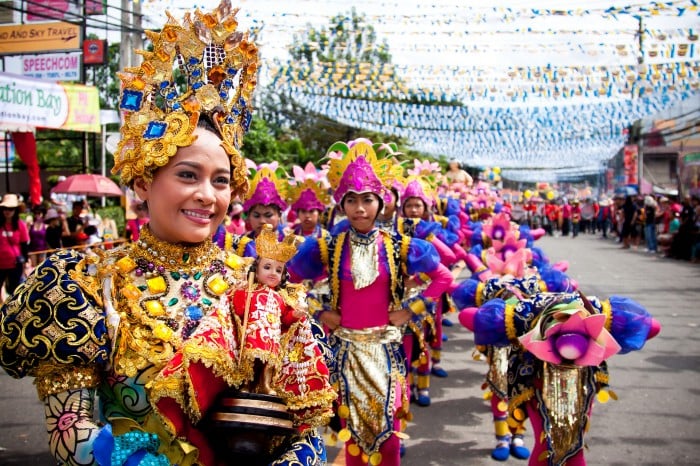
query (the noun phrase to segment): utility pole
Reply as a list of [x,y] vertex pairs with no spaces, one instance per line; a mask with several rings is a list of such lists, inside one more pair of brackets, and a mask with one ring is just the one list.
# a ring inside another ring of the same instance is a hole
[[[644,139],[642,133],[642,120],[640,119],[634,122],[634,136],[638,149],[638,192],[643,195],[644,165],[644,158],[643,153]],[[642,16],[638,16],[638,32],[637,30],[639,54],[637,58],[638,64],[638,73],[642,69],[644,61],[643,34],[644,33]]]

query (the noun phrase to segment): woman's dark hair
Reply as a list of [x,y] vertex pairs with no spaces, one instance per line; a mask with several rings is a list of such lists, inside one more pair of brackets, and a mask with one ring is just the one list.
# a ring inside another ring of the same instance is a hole
[[[14,207],[13,209],[14,211],[11,219],[12,227],[13,231],[19,230],[19,218],[20,220],[19,211],[19,207]],[[8,208],[3,208],[6,209]]]
[[217,124],[215,123],[214,118],[216,118],[216,114],[224,111],[221,107],[216,107],[211,113],[203,112],[200,115],[198,122],[197,127],[205,129],[217,135],[220,139],[224,139],[223,138]]
[[[279,287],[285,287],[290,277],[289,272],[288,274],[286,263],[284,266],[282,275]],[[257,271],[257,268],[260,262],[260,257],[256,257],[252,264],[248,269],[247,274],[249,275],[251,274],[255,275]]]

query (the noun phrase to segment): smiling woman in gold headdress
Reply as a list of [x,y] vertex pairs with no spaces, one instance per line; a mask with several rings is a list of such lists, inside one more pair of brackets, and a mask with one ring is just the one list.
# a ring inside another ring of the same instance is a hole
[[[245,285],[245,260],[214,245],[210,238],[224,217],[232,197],[247,191],[246,171],[238,149],[251,118],[250,99],[256,82],[257,48],[236,29],[235,11],[225,1],[211,13],[187,15],[182,25],[171,17],[159,34],[149,33],[154,51],[142,52],[144,63],[119,74],[122,84],[120,108],[125,114],[121,140],[115,158],[115,170],[148,206],[150,218],[136,242],[88,258],[73,251],[58,252],[41,264],[0,310],[0,364],[12,377],[35,376],[40,399],[45,403],[50,450],[59,463],[72,465],[137,463],[141,464],[218,465],[230,460],[217,453],[202,422],[223,391],[240,386],[248,367],[240,357],[229,295]],[[294,343],[305,347],[298,364],[306,370],[293,373],[299,386],[290,386],[286,399],[294,431],[266,464],[320,464],[325,457],[324,446],[312,428],[326,421],[334,393],[329,387],[322,355],[313,338],[308,320],[302,319],[297,323]],[[101,428],[93,418],[95,394],[99,392]],[[186,89],[178,88],[177,76],[185,76]],[[304,384],[310,379],[319,382],[311,390]]]

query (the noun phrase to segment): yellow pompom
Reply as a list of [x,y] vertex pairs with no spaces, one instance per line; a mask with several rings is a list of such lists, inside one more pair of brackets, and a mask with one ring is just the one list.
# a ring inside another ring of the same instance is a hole
[[369,460],[369,458],[367,454],[365,453],[363,453],[361,457],[362,459],[362,461],[365,465]]
[[345,419],[349,417],[349,407],[346,405],[340,405],[338,408],[338,415],[341,419]]
[[597,399],[599,403],[604,404],[608,402],[610,398],[608,391],[604,390],[600,390],[597,395]]
[[506,411],[508,407],[508,404],[504,401],[500,401],[497,405],[497,409],[500,411]]
[[349,441],[351,437],[351,433],[350,432],[347,428],[344,428],[338,432],[338,437],[340,441],[345,442]]
[[381,463],[382,459],[382,454],[378,452],[372,454],[369,458],[369,463],[373,466],[377,466]]
[[521,421],[523,421],[525,418],[525,414],[522,409],[518,408],[516,408],[513,412],[513,416],[516,420]]
[[361,452],[361,450],[358,445],[353,443],[353,444],[348,445],[347,448],[348,453],[352,456],[359,456]]

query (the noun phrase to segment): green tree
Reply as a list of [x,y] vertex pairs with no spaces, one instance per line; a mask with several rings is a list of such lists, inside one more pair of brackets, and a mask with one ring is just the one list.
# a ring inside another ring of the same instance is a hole
[[354,7],[349,14],[339,14],[331,18],[329,27],[315,29],[309,26],[304,34],[294,36],[294,42],[289,50],[294,62],[312,64],[317,62],[328,63],[340,61],[350,63],[366,63],[379,64],[391,62],[391,57],[386,39],[378,44],[376,33],[372,25],[367,23],[365,15],[358,14]]

